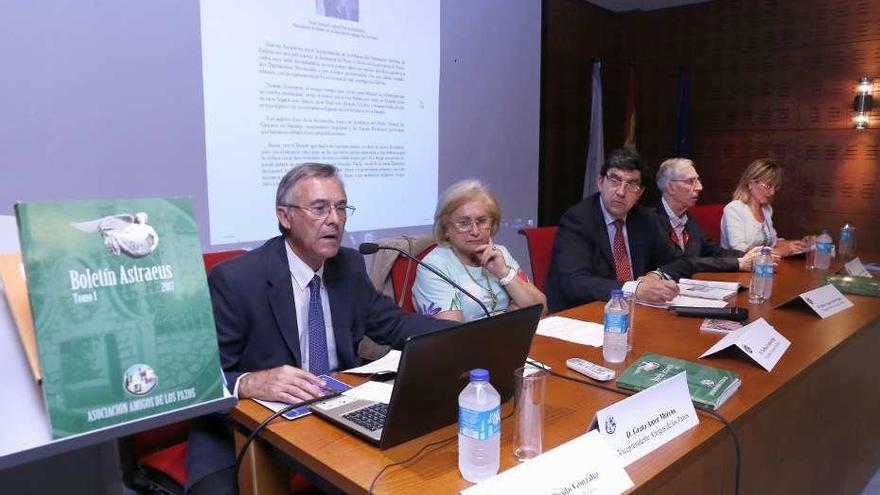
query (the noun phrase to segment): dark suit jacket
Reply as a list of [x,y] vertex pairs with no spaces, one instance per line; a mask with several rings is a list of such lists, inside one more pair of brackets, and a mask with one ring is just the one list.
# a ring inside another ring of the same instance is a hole
[[[611,289],[620,289],[624,283],[617,281],[608,233],[599,203],[600,199],[597,192],[568,209],[561,219],[555,240],[549,272],[545,287],[550,312],[554,312],[597,300],[608,300]],[[655,213],[651,210],[637,205],[629,211],[625,223],[627,231],[633,275],[637,278],[652,270],[659,268],[676,279],[690,276],[694,271],[691,263],[671,248],[661,235]]]
[[661,202],[657,207],[657,214],[658,224],[670,247],[678,253],[688,257],[694,266],[695,272],[739,272],[739,264],[737,258],[744,254],[740,251],[732,249],[728,250],[724,249],[708,238],[693,218],[689,216],[684,229],[688,232],[688,241],[683,252],[678,244],[673,241],[671,237],[672,228],[666,210]]
[[[283,238],[279,236],[250,252],[215,266],[208,278],[218,337],[221,363],[230,391],[241,373],[271,369],[285,364],[300,367],[301,359],[291,277]],[[376,291],[368,278],[363,258],[358,252],[348,248],[341,248],[336,257],[326,260],[323,281],[328,292],[339,367],[344,369],[359,365],[361,361],[356,352],[358,344],[366,334],[379,343],[401,348],[409,336],[431,330],[450,326],[454,323],[405,313],[389,298]],[[207,416],[194,421],[187,450],[187,485],[191,485],[207,475],[233,465],[234,457],[231,424],[226,414]]]

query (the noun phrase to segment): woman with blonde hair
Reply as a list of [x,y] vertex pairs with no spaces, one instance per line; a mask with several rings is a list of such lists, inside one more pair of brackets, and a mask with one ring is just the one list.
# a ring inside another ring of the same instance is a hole
[[733,194],[733,200],[725,206],[721,221],[721,246],[726,249],[733,249],[745,252],[756,246],[768,246],[773,248],[774,255],[787,256],[803,252],[806,248],[809,239],[787,240],[779,238],[772,222],[773,209],[771,204],[776,192],[782,187],[783,168],[771,159],[758,159],[751,163],[743,173]]
[[[477,180],[464,180],[450,186],[441,197],[434,215],[434,236],[438,246],[422,260],[445,274],[481,301],[492,314],[536,304],[546,305],[545,295],[532,284],[521,270],[520,266],[505,247],[494,243],[493,239],[500,225],[501,213],[496,198]],[[423,267],[419,267],[413,288],[414,306],[419,313],[445,319],[469,321],[486,316],[481,307],[455,288]]]

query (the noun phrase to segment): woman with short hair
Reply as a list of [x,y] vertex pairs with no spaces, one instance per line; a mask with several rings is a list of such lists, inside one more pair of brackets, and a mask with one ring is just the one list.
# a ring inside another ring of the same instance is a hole
[[[517,262],[506,248],[493,242],[501,221],[500,208],[494,196],[478,180],[464,180],[450,186],[441,197],[434,216],[434,236],[438,246],[422,260],[446,275],[480,300],[492,314],[537,304],[546,305],[546,297],[527,278]],[[485,317],[483,309],[474,301],[444,280],[420,265],[413,287],[413,301],[417,312],[445,319],[468,321]]]

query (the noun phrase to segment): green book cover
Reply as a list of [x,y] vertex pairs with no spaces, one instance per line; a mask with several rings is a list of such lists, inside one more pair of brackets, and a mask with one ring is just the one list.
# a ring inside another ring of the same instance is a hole
[[111,426],[221,398],[223,390],[215,328],[198,234],[190,198],[18,203],[16,207],[26,278],[43,375],[42,387],[54,438],[58,438]]
[[843,293],[876,297],[880,296],[880,280],[875,278],[867,277],[842,275],[825,276],[825,282],[834,285],[839,291]]
[[676,375],[683,371],[687,371],[687,382],[691,398],[696,406],[706,409],[713,410],[719,407],[738,389],[741,382],[737,374],[731,371],[721,369],[669,357],[653,353],[649,353],[642,356],[628,367],[617,381],[618,387],[636,391],[641,391]]

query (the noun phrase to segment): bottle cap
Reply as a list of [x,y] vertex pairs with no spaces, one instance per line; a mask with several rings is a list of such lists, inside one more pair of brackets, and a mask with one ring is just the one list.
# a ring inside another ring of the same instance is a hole
[[623,291],[620,289],[612,289],[610,294],[611,298],[619,297],[623,297]]
[[771,252],[771,248],[767,247],[762,247],[761,252],[762,255],[769,255]]
[[480,382],[488,382],[490,374],[488,370],[480,368],[475,369],[471,370],[469,375],[470,381],[475,382],[473,381]]
[[826,229],[822,229],[821,232],[821,234],[828,234],[828,230]]

